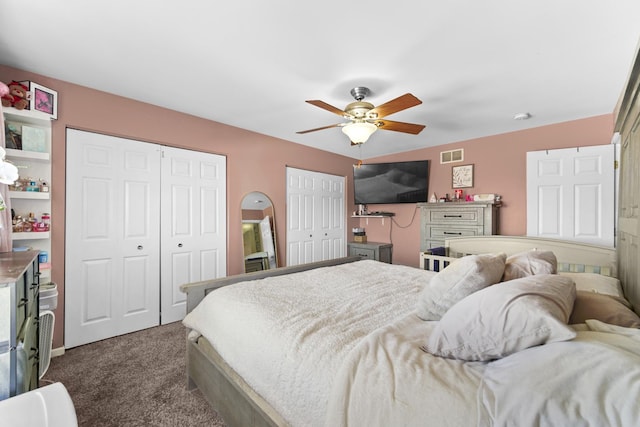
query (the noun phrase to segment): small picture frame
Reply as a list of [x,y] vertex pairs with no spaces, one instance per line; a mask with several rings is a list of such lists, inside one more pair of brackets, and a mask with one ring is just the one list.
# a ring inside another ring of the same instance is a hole
[[455,166],[452,167],[452,188],[468,188],[473,187],[474,171],[474,164],[465,165]]
[[57,91],[48,88],[33,82],[30,82],[30,90],[31,94],[30,107],[31,111],[38,111],[49,115],[53,119],[57,119],[57,107],[58,95]]

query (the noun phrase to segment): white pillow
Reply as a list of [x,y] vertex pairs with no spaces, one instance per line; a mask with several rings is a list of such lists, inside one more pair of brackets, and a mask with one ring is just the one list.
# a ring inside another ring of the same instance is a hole
[[453,262],[446,268],[437,273],[424,288],[419,297],[416,309],[419,317],[424,320],[439,320],[450,307],[472,293],[499,282],[504,272],[506,253],[486,254],[465,256]]
[[594,273],[561,272],[560,272],[558,274],[572,278],[575,282],[577,291],[585,291],[616,296],[617,297],[624,297],[624,295],[620,281],[616,278]]
[[501,281],[506,281],[528,276],[539,274],[555,274],[557,271],[557,260],[554,253],[550,251],[545,251],[531,250],[509,256],[506,261],[504,275]]
[[569,340],[575,338],[576,332],[567,325],[576,295],[575,285],[570,278],[558,275],[535,275],[490,286],[467,297],[452,307],[442,318],[434,328],[423,350],[436,356],[473,361],[483,361],[501,358],[527,348],[551,342]]

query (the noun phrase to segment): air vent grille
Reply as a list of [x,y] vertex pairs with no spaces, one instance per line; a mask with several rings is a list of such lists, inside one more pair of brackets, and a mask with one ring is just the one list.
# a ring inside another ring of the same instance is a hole
[[440,153],[440,163],[442,164],[458,162],[464,161],[464,149],[455,149],[457,150],[444,151]]

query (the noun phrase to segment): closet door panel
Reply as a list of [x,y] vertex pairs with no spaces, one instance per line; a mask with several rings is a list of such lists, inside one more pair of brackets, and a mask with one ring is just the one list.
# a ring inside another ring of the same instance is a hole
[[[163,146],[162,169],[162,186],[163,190],[162,205],[161,302],[161,323],[164,324],[181,320],[186,314],[186,295],[179,290],[181,284],[226,276],[226,192],[226,159],[222,156]],[[212,265],[203,265],[203,253],[210,253],[208,260]]]
[[95,322],[109,321],[113,319],[112,310],[112,274],[113,266],[110,259],[94,259],[83,263],[82,268],[82,286],[77,290],[80,304],[78,313],[81,317],[80,319],[81,325],[85,326]]
[[[188,283],[196,281],[193,277],[194,262],[192,253],[188,251],[180,252],[175,251],[172,253],[171,274],[172,274],[170,282],[177,284]],[[185,295],[176,287],[171,286],[170,290],[169,301],[163,302],[163,306],[168,307],[178,307],[185,302]]]
[[124,282],[123,291],[123,303],[124,307],[123,314],[125,317],[147,311],[150,306],[157,302],[149,301],[149,295],[147,288],[144,284],[148,282],[147,273],[149,269],[149,265],[150,260],[145,256],[139,256],[137,257],[128,257],[124,259],[123,266],[123,278]]
[[68,348],[156,325],[159,321],[159,263],[160,153],[155,145],[114,137],[69,129],[67,133],[66,242],[65,261],[65,344]]

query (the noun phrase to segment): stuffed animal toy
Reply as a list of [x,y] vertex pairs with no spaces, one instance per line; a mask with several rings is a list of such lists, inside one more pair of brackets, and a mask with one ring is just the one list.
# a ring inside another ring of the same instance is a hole
[[16,81],[12,81],[8,86],[9,90],[8,94],[2,96],[2,107],[13,107],[19,110],[21,110],[27,107],[29,103],[30,93],[27,86],[21,83]]

